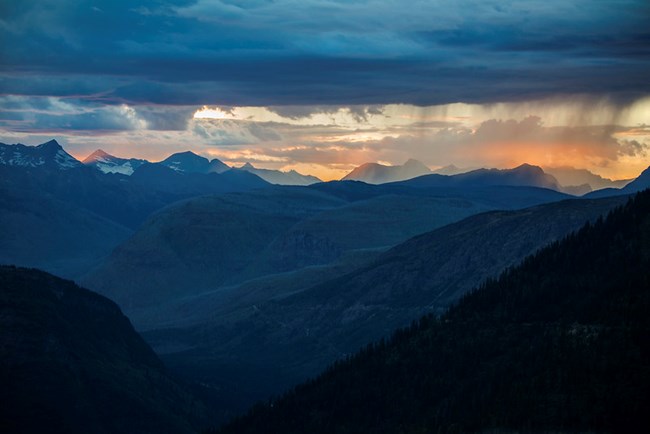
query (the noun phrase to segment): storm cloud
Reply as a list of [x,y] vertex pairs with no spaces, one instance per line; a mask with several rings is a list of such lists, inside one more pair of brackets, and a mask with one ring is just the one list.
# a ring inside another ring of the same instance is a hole
[[401,103],[427,105],[466,102],[482,103],[531,99],[564,94],[606,94],[625,102],[650,91],[650,33],[647,29],[650,7],[645,1],[529,1],[523,2],[466,0],[458,2],[416,1],[405,8],[403,2],[390,0],[342,1],[295,0],[234,2],[213,0],[132,1],[8,0],[0,7],[0,42],[2,46],[0,88],[2,94],[74,96],[115,104],[232,105],[347,105]]

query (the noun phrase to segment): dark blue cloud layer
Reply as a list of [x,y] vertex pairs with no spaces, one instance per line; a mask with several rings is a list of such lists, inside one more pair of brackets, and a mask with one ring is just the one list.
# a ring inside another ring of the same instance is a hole
[[625,102],[650,92],[650,30],[650,7],[645,0],[614,1],[554,1],[496,2],[467,0],[460,2],[414,2],[407,7],[403,2],[388,0],[348,2],[290,1],[168,1],[7,0],[0,7],[0,94],[68,96],[106,103],[266,105],[410,103],[424,105],[458,102],[487,102],[529,99],[566,94],[605,94]]

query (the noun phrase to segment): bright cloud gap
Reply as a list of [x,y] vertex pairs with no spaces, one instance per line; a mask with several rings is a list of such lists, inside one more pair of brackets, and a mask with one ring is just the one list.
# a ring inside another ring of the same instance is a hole
[[585,169],[609,178],[629,178],[637,175],[650,163],[647,152],[650,140],[650,97],[640,98],[626,105],[616,104],[609,99],[580,96],[553,98],[516,103],[471,104],[459,103],[423,107],[405,104],[333,106],[228,106],[102,105],[72,98],[0,96],[0,139],[5,142],[41,143],[45,138],[56,137],[75,155],[83,158],[99,147],[118,156],[159,160],[174,152],[188,150],[235,165],[250,163],[262,168],[302,171],[328,180],[340,178],[355,167],[367,161],[398,165],[413,157],[431,168],[453,164],[460,167],[511,167],[524,163],[546,166],[572,166]]

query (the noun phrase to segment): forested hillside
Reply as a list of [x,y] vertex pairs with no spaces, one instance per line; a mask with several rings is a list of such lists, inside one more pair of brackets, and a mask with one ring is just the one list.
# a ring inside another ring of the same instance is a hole
[[394,335],[390,340],[372,345],[356,355],[331,367],[321,376],[274,401],[256,406],[244,417],[223,428],[219,433],[440,433],[505,431],[526,432],[554,431],[567,432],[648,432],[650,415],[647,411],[650,394],[650,191],[645,191],[597,222],[531,256],[519,266],[504,273],[499,279],[487,281],[441,317],[426,317]]

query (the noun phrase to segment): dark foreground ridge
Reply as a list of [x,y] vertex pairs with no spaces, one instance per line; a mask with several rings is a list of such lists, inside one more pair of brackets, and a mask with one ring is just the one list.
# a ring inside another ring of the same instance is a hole
[[650,424],[648,405],[650,394],[650,191],[645,190],[610,215],[527,258],[521,265],[505,272],[498,280],[489,280],[441,317],[427,316],[389,339],[370,346],[356,355],[331,367],[322,376],[297,388],[277,400],[254,407],[248,414],[216,432],[221,433],[416,433],[584,431],[625,433],[646,432]]
[[39,270],[0,265],[0,433],[93,433],[97,434],[124,433],[193,433],[205,420],[205,408],[168,375],[160,360],[135,331],[115,303],[99,295],[78,287],[72,282],[60,279]]

